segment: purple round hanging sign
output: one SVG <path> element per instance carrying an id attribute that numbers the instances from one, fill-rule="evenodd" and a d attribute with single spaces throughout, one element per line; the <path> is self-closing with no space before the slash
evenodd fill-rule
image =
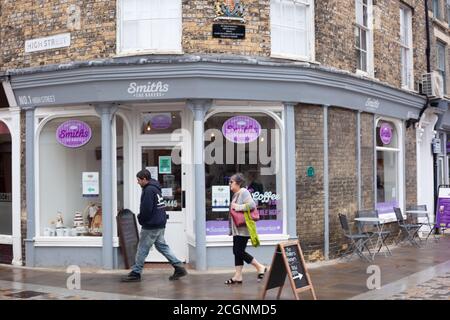
<path id="1" fill-rule="evenodd" d="M 246 116 L 235 116 L 225 121 L 222 128 L 222 132 L 226 139 L 232 142 L 237 143 L 248 143 L 253 141 L 257 139 L 261 133 L 261 125 L 254 119 L 250 117 Z"/>
<path id="2" fill-rule="evenodd" d="M 391 141 L 393 136 L 393 129 L 391 125 L 387 123 L 382 123 L 380 127 L 379 135 L 381 140 L 383 144 L 390 144 Z"/>
<path id="3" fill-rule="evenodd" d="M 68 120 L 59 126 L 56 131 L 56 138 L 59 143 L 67 147 L 72 148 L 76 148 L 84 145 L 89 142 L 92 136 L 92 131 L 88 124 L 84 122 L 77 120 Z"/>
<path id="4" fill-rule="evenodd" d="M 154 129 L 165 129 L 169 128 L 172 124 L 172 117 L 170 113 L 164 113 L 160 114 L 157 114 L 153 116 L 152 117 L 150 120 L 151 127 Z"/>

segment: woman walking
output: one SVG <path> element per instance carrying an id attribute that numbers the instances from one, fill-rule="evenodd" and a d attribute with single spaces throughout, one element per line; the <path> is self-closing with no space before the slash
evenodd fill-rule
<path id="1" fill-rule="evenodd" d="M 245 251 L 250 235 L 246 225 L 237 227 L 232 219 L 230 213 L 231 233 L 233 237 L 233 253 L 235 257 L 235 274 L 229 279 L 225 281 L 225 284 L 242 284 L 242 273 L 244 261 L 248 264 L 252 264 L 256 269 L 258 273 L 257 278 L 259 282 L 263 278 L 267 268 L 256 260 L 255 258 Z M 256 208 L 256 204 L 253 200 L 249 191 L 243 187 L 245 182 L 244 177 L 241 173 L 235 173 L 230 179 L 230 189 L 234 194 L 231 203 L 231 209 L 242 212 L 244 214 L 247 205 L 252 209 Z"/>

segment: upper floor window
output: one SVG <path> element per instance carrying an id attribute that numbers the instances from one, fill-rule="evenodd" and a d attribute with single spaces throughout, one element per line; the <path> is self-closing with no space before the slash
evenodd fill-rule
<path id="1" fill-rule="evenodd" d="M 447 6 L 446 4 L 447 10 L 447 19 L 449 27 L 450 27 L 450 0 L 447 0 Z"/>
<path id="2" fill-rule="evenodd" d="M 442 79 L 443 91 L 445 95 L 447 93 L 446 86 L 446 45 L 438 40 L 436 49 L 437 51 L 437 70 L 440 75 Z"/>
<path id="3" fill-rule="evenodd" d="M 411 9 L 405 6 L 400 6 L 400 33 L 401 55 L 401 76 L 402 88 L 413 89 L 413 58 L 412 35 L 412 14 Z"/>
<path id="4" fill-rule="evenodd" d="M 118 53 L 134 53 L 138 52 L 161 53 L 181 53 L 182 16 L 181 18 L 181 0 L 119 0 L 118 27 Z"/>
<path id="5" fill-rule="evenodd" d="M 440 17 L 440 0 L 433 0 L 432 3 L 432 9 L 434 18 L 439 19 Z"/>
<path id="6" fill-rule="evenodd" d="M 270 16 L 271 22 L 271 52 L 272 56 L 276 56 L 288 58 L 314 60 L 314 4 L 312 0 L 271 0 Z"/>
<path id="7" fill-rule="evenodd" d="M 372 15 L 372 0 L 356 0 L 356 21 L 355 28 L 356 46 L 357 66 L 357 70 L 361 71 L 370 75 L 373 75 L 373 44 Z"/>

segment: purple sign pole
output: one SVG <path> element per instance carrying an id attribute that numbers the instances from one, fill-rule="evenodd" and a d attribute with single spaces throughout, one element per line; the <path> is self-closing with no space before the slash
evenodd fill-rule
<path id="1" fill-rule="evenodd" d="M 59 143 L 67 147 L 72 148 L 76 148 L 84 145 L 89 142 L 92 136 L 92 131 L 88 124 L 84 122 L 77 120 L 68 120 L 59 126 L 56 131 L 56 138 Z"/>

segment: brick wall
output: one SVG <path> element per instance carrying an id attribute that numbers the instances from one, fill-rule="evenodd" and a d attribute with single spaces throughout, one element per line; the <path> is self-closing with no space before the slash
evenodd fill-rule
<path id="1" fill-rule="evenodd" d="M 297 202 L 297 232 L 306 260 L 311 261 L 319 260 L 323 259 L 324 223 L 324 207 L 323 174 L 324 167 L 323 156 L 323 109 L 321 106 L 303 105 L 298 105 L 295 109 L 296 137 L 296 160 L 297 194 L 296 198 Z M 307 177 L 307 168 L 311 166 L 315 169 L 315 177 Z"/>
<path id="2" fill-rule="evenodd" d="M 343 240 L 343 234 L 338 217 L 338 213 L 345 213 L 350 221 L 354 218 L 357 207 L 357 166 L 356 143 L 356 112 L 339 108 L 329 108 L 328 123 L 329 170 L 329 184 L 330 246 L 330 258 L 334 258 L 342 246 Z"/>
<path id="3" fill-rule="evenodd" d="M 362 209 L 374 209 L 375 206 L 374 199 L 374 136 L 373 138 L 374 130 L 374 118 L 373 114 L 363 113 L 361 115 L 361 198 L 362 196 L 361 203 Z"/>
<path id="4" fill-rule="evenodd" d="M 215 14 L 214 5 L 216 0 L 201 0 L 189 1 L 183 0 L 183 49 L 185 53 L 199 53 L 220 54 L 225 53 L 229 54 L 266 56 L 270 56 L 270 0 L 245 0 L 245 27 L 246 31 L 245 38 L 241 40 L 227 39 L 212 38 L 212 26 L 214 22 Z"/>
<path id="5" fill-rule="evenodd" d="M 416 150 L 416 131 L 413 126 L 406 129 L 405 138 L 405 170 L 406 192 L 406 196 L 405 200 L 406 202 L 406 206 L 411 205 L 417 204 L 417 166 L 416 157 L 417 159 Z"/>
<path id="6" fill-rule="evenodd" d="M 63 2 L 54 0 L 40 0 L 30 3 L 24 0 L 6 0 L 2 3 L 0 22 L 2 26 L 0 33 L 0 65 L 5 69 L 42 66 L 41 65 L 114 57 L 116 53 L 116 1 L 100 0 L 68 0 Z M 212 38 L 212 26 L 215 17 L 214 0 L 182 0 L 183 28 L 182 47 L 185 54 L 229 54 L 270 57 L 270 0 L 247 0 L 245 20 L 246 38 L 242 40 L 220 39 Z M 354 29 L 355 5 L 354 0 L 325 0 L 315 2 L 315 42 L 316 60 L 323 65 L 353 72 L 356 70 L 356 59 Z M 400 82 L 399 13 L 399 1 L 379 0 L 374 8 L 381 8 L 375 18 L 374 42 L 376 79 L 398 86 Z M 415 75 L 417 79 L 425 69 L 425 35 L 423 3 L 418 0 L 407 0 L 414 10 L 413 22 Z M 71 47 L 24 54 L 25 40 L 63 33 L 71 32 Z"/>

